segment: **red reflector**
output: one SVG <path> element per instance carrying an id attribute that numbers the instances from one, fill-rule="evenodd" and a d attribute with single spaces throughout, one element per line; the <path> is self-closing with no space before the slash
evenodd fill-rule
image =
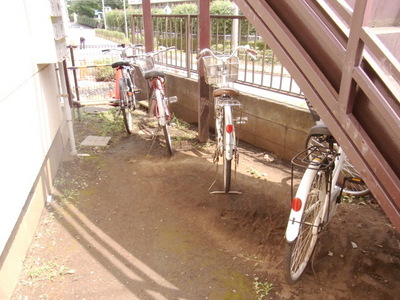
<path id="1" fill-rule="evenodd" d="M 300 198 L 293 198 L 292 203 L 292 209 L 297 212 L 301 209 L 302 205 L 302 202 Z"/>
<path id="2" fill-rule="evenodd" d="M 233 129 L 233 125 L 232 124 L 228 124 L 227 126 L 226 124 L 226 132 L 228 133 L 232 133 Z"/>

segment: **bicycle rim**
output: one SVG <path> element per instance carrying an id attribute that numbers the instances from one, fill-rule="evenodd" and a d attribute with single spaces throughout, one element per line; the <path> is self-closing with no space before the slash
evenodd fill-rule
<path id="1" fill-rule="evenodd" d="M 322 215 L 325 199 L 325 184 L 326 180 L 325 172 L 319 171 L 314 176 L 308 195 L 301 222 L 298 236 L 294 241 L 286 244 L 284 260 L 285 277 L 287 281 L 292 284 L 298 281 L 302 275 L 307 265 L 314 250 L 318 237 Z"/>
<path id="2" fill-rule="evenodd" d="M 365 184 L 353 183 L 346 180 L 345 186 L 343 188 L 343 193 L 351 196 L 360 197 L 369 194 L 369 188 Z M 347 156 L 343 164 L 339 179 L 338 180 L 337 185 L 342 188 L 344 177 L 350 177 L 361 178 L 360 174 L 352 164 Z M 308 136 L 306 143 L 306 148 L 314 145 L 319 146 L 329 147 L 324 138 L 324 136 Z"/>
<path id="3" fill-rule="evenodd" d="M 173 154 L 173 150 L 171 141 L 171 137 L 170 137 L 168 129 L 168 125 L 164 125 L 163 128 L 163 132 L 165 137 L 167 148 L 168 151 L 171 156 Z"/>

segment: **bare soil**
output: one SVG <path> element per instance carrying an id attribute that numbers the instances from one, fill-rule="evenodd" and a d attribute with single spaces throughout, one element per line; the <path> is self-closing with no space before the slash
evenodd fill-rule
<path id="1" fill-rule="evenodd" d="M 400 299 L 400 237 L 373 199 L 365 199 L 354 204 L 344 203 L 321 236 L 312 264 L 297 285 L 287 285 L 283 275 L 284 234 L 289 211 L 291 170 L 289 165 L 254 147 L 241 143 L 240 162 L 232 186 L 242 194 L 210 194 L 208 187 L 218 178 L 211 190 L 221 189 L 222 179 L 220 166 L 218 177 L 212 161 L 213 143 L 199 143 L 196 138 L 196 129 L 179 121 L 172 129 L 173 142 L 176 150 L 172 158 L 168 155 L 161 131 L 153 144 L 154 122 L 143 112 L 135 112 L 135 132 L 129 136 L 100 115 L 90 115 L 75 123 L 77 145 L 88 135 L 107 135 L 113 137 L 107 147 L 79 147 L 79 156 L 72 157 L 67 153 L 60 166 L 53 191 L 53 200 L 46 205 L 35 238 L 27 255 L 19 281 L 12 300 L 45 299 L 257 299 L 254 283 L 266 283 L 273 286 L 265 299 Z"/>

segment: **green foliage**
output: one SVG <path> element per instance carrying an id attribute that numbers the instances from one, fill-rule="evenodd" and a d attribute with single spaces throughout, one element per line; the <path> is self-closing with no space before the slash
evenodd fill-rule
<path id="1" fill-rule="evenodd" d="M 98 67 L 94 68 L 93 72 L 93 76 L 94 76 L 96 81 L 98 82 L 107 81 L 113 81 L 114 79 L 114 71 L 112 67 L 110 66 L 106 66 L 102 67 Z M 106 58 L 108 59 L 100 60 L 94 60 L 94 64 L 96 65 L 105 64 L 110 64 L 113 62 L 111 58 Z"/>
<path id="2" fill-rule="evenodd" d="M 77 17 L 77 22 L 80 24 L 88 26 L 93 28 L 97 28 L 99 23 L 98 20 L 90 17 L 88 16 L 82 15 Z"/>
<path id="3" fill-rule="evenodd" d="M 124 33 L 117 31 L 113 31 L 102 29 L 95 29 L 95 32 L 96 36 L 110 40 L 120 44 L 125 43 L 125 44 L 129 44 L 130 43 L 129 39 L 126 38 Z"/>
<path id="4" fill-rule="evenodd" d="M 219 0 L 215 1 L 212 1 L 210 5 L 210 14 L 223 15 L 233 15 L 234 13 L 234 7 L 232 2 L 227 0 Z"/>
<path id="5" fill-rule="evenodd" d="M 69 7 L 68 8 L 69 13 L 75 12 L 76 13 L 80 16 L 84 15 L 90 17 L 94 17 L 95 15 L 95 10 L 102 11 L 102 0 L 68 0 Z M 111 9 L 122 9 L 123 7 L 123 2 L 121 1 L 109 0 L 105 0 L 104 5 L 108 7 L 111 7 Z M 126 7 L 128 7 L 128 0 L 124 0 L 126 1 Z"/>
<path id="6" fill-rule="evenodd" d="M 192 4 L 192 3 L 190 4 L 184 4 L 176 5 L 176 6 L 172 8 L 172 14 L 176 14 L 178 15 L 182 14 L 183 15 L 194 14 L 198 14 L 198 7 L 196 4 Z"/>
<path id="7" fill-rule="evenodd" d="M 102 10 L 102 5 L 101 0 L 89 0 L 83 1 L 75 0 L 71 0 L 69 10 L 78 14 L 78 16 L 85 16 L 93 18 L 95 15 L 95 10 Z"/>
<path id="8" fill-rule="evenodd" d="M 269 48 L 269 47 L 264 41 L 260 40 L 256 41 L 249 41 L 247 44 L 253 49 L 261 51 L 264 50 L 264 47 L 267 51 Z"/>
<path id="9" fill-rule="evenodd" d="M 256 277 L 254 282 L 253 283 L 257 296 L 257 300 L 263 300 L 269 293 L 274 287 L 273 288 L 273 284 L 266 281 L 263 283 L 257 280 L 259 279 Z"/>

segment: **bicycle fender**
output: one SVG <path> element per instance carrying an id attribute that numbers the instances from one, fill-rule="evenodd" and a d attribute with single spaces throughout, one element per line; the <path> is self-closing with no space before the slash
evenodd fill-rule
<path id="1" fill-rule="evenodd" d="M 224 118 L 225 122 L 223 130 L 225 137 L 225 157 L 230 161 L 233 157 L 233 151 L 235 147 L 235 139 L 234 128 L 233 126 L 233 131 L 230 133 L 227 132 L 226 127 L 229 125 L 233 125 L 232 111 L 231 107 L 227 106 L 224 106 Z"/>
<path id="2" fill-rule="evenodd" d="M 302 203 L 301 209 L 298 211 L 291 210 L 285 235 L 287 242 L 293 242 L 297 237 L 299 233 L 301 219 L 304 211 L 304 207 L 306 207 L 307 196 L 310 190 L 313 179 L 318 170 L 312 168 L 308 168 L 305 172 L 301 180 L 300 184 L 296 193 L 295 197 L 301 199 Z"/>

